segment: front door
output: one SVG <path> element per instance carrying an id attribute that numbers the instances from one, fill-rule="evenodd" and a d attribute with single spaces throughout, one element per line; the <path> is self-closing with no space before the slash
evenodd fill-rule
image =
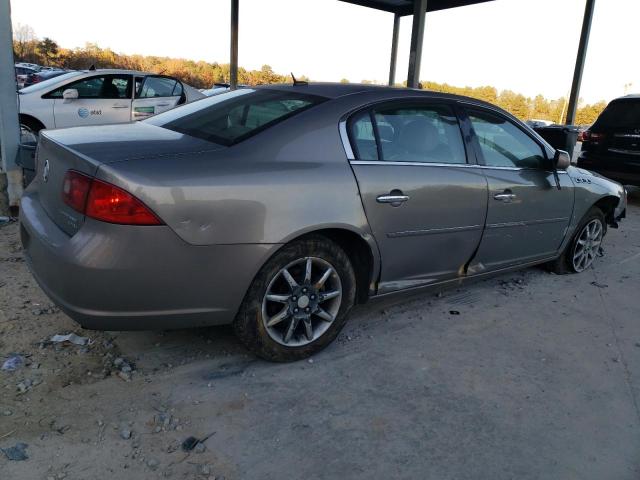
<path id="1" fill-rule="evenodd" d="M 183 100 L 183 88 L 181 83 L 174 78 L 161 76 L 148 76 L 144 78 L 140 77 L 136 77 L 136 94 L 133 103 L 132 120 L 141 120 L 171 109 L 178 105 Z"/>
<path id="2" fill-rule="evenodd" d="M 494 270 L 554 256 L 562 243 L 572 214 L 574 193 L 573 185 L 566 172 L 557 172 L 558 185 L 548 157 L 541 145 L 523 129 L 509 119 L 497 113 L 470 109 L 468 115 L 475 134 L 473 141 L 488 182 L 489 192 L 486 226 L 480 247 L 472 263 L 473 270 L 477 272 Z"/>
<path id="3" fill-rule="evenodd" d="M 365 211 L 381 253 L 381 277 L 379 287 L 380 293 L 430 284 L 462 275 L 467 264 L 479 244 L 485 219 L 487 199 L 486 181 L 480 168 L 468 162 L 459 124 L 453 110 L 448 104 L 400 103 L 383 106 L 360 114 L 350 121 L 350 136 L 355 149 L 355 159 L 351 162 L 359 187 Z"/>
<path id="4" fill-rule="evenodd" d="M 56 128 L 79 126 L 124 123 L 130 122 L 131 112 L 131 75 L 98 75 L 82 79 L 59 88 L 48 95 L 54 99 L 54 116 Z M 76 89 L 78 93 L 78 99 L 66 99 L 62 98 L 63 91 L 69 89 Z"/>

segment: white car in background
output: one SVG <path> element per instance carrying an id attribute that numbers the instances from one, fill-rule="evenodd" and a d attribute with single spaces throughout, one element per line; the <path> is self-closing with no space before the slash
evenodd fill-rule
<path id="1" fill-rule="evenodd" d="M 173 77 L 129 70 L 105 69 L 74 71 L 36 84 L 18 91 L 20 119 L 23 136 L 31 136 L 33 140 L 37 139 L 37 133 L 42 129 L 125 123 L 143 119 L 170 109 L 182 104 L 205 98 L 204 94 Z"/>

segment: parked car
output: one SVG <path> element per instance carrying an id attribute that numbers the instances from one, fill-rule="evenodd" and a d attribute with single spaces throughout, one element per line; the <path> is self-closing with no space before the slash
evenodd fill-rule
<path id="1" fill-rule="evenodd" d="M 577 166 L 594 171 L 624 184 L 640 186 L 640 95 L 630 95 L 612 100 L 590 128 L 582 133 L 582 146 L 581 153 L 577 161 Z"/>
<path id="2" fill-rule="evenodd" d="M 191 102 L 206 97 L 202 93 L 172 77 L 130 70 L 100 69 L 94 70 L 74 71 L 40 82 L 19 91 L 20 120 L 23 130 L 36 133 L 45 128 L 54 128 L 122 123 L 143 119 L 171 109 L 178 105 Z"/>
<path id="3" fill-rule="evenodd" d="M 26 66 L 20 64 L 16 64 L 14 68 L 15 68 L 16 82 L 18 89 L 20 89 L 24 87 L 28 77 L 30 75 L 37 73 L 39 70 Z"/>
<path id="4" fill-rule="evenodd" d="M 53 78 L 57 77 L 70 72 L 69 70 L 55 69 L 51 68 L 49 69 L 42 69 L 39 71 L 28 75 L 24 83 L 24 88 L 40 82 Z"/>
<path id="5" fill-rule="evenodd" d="M 232 323 L 239 338 L 254 352 L 269 360 L 286 361 L 308 357 L 326 346 L 339 334 L 353 305 L 374 297 L 416 289 L 434 289 L 545 262 L 558 273 L 580 272 L 592 266 L 606 231 L 625 215 L 626 193 L 622 186 L 593 173 L 570 166 L 567 152 L 555 151 L 530 128 L 501 109 L 475 99 L 417 90 L 338 84 L 246 88 L 211 97 L 132 125 L 43 131 L 38 149 L 36 178 L 21 200 L 21 235 L 27 261 L 36 279 L 53 301 L 85 328 L 114 330 L 179 328 Z"/>

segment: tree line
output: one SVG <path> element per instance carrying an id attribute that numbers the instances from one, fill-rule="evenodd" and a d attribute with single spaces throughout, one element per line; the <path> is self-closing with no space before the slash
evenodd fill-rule
<path id="1" fill-rule="evenodd" d="M 49 38 L 38 39 L 30 26 L 18 25 L 14 32 L 13 48 L 16 61 L 26 62 L 71 69 L 86 69 L 93 65 L 97 68 L 117 68 L 137 70 L 174 76 L 188 84 L 198 88 L 211 88 L 214 83 L 225 83 L 229 81 L 230 64 L 224 64 L 165 57 L 121 54 L 88 42 L 84 47 L 71 49 L 62 48 L 53 40 Z M 542 94 L 531 98 L 509 90 L 499 91 L 493 86 L 470 87 L 458 87 L 442 83 L 425 81 L 420 84 L 427 90 L 468 96 L 489 102 L 506 110 L 522 120 L 535 119 L 548 120 L 555 123 L 564 123 L 566 117 L 567 99 L 563 97 L 556 99 L 547 99 Z M 276 73 L 268 64 L 257 70 L 238 69 L 238 80 L 240 84 L 254 85 L 291 82 L 291 76 Z M 576 116 L 576 125 L 591 125 L 606 106 L 605 100 L 593 104 L 579 105 Z M 349 83 L 349 80 L 342 78 L 341 83 Z M 364 79 L 361 83 L 376 83 Z M 299 80 L 309 80 L 302 75 Z"/>

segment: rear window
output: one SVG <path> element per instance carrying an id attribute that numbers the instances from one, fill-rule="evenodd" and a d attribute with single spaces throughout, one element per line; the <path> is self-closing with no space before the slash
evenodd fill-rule
<path id="1" fill-rule="evenodd" d="M 640 128 L 640 101 L 625 100 L 627 101 L 618 101 L 610 103 L 597 120 L 594 125 L 595 128 L 610 129 L 633 129 Z"/>
<path id="2" fill-rule="evenodd" d="M 198 101 L 146 120 L 150 123 L 174 131 L 227 146 L 237 143 L 290 117 L 314 106 L 326 100 L 324 97 L 302 94 L 296 92 L 261 89 L 242 89 Z"/>

